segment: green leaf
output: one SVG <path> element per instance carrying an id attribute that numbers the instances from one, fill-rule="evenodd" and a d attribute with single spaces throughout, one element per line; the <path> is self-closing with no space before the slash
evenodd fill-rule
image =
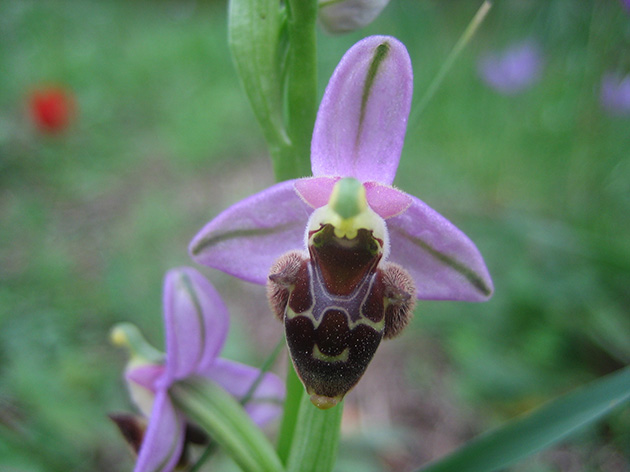
<path id="1" fill-rule="evenodd" d="M 196 379 L 179 382 L 171 387 L 170 394 L 176 406 L 201 427 L 221 446 L 245 472 L 282 472 L 284 468 L 269 441 L 260 429 L 252 421 L 238 401 L 217 385 L 204 379 Z"/>
<path id="2" fill-rule="evenodd" d="M 283 84 L 279 64 L 281 54 L 279 49 L 282 21 L 279 0 L 229 0 L 229 42 L 236 68 L 257 119 L 261 125 L 266 139 L 273 151 L 289 144 L 283 122 Z"/>
<path id="3" fill-rule="evenodd" d="M 289 456 L 287 470 L 291 472 L 331 472 L 336 460 L 340 431 L 340 426 L 343 410 L 343 402 L 327 410 L 321 410 L 312 404 L 308 395 L 302 395 L 299 413 Z"/>
<path id="4" fill-rule="evenodd" d="M 480 436 L 445 458 L 431 464 L 421 470 L 425 472 L 457 471 L 462 472 L 490 472 L 507 466 L 534 453 L 542 450 L 561 440 L 579 428 L 593 423 L 615 408 L 630 400 L 630 366 L 601 378 L 577 390 L 560 397 L 530 413 L 514 420 L 500 428 Z"/>

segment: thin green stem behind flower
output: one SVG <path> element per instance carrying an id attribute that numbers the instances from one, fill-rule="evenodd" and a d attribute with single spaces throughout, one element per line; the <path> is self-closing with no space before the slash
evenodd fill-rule
<path id="1" fill-rule="evenodd" d="M 449 54 L 431 83 L 424 94 L 412 108 L 413 112 L 410 120 L 411 128 L 419 124 L 420 116 L 443 82 L 447 74 L 465 47 L 472 39 L 486 17 L 492 6 L 491 0 L 485 0 L 476 13 Z"/>

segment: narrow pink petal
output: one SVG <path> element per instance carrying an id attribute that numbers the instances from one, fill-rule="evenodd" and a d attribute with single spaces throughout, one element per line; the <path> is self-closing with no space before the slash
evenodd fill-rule
<path id="1" fill-rule="evenodd" d="M 283 381 L 273 373 L 267 372 L 263 376 L 255 390 L 251 399 L 244 407 L 255 423 L 262 426 L 280 415 L 285 395 L 285 386 Z M 239 400 L 243 399 L 260 375 L 260 369 L 225 359 L 217 359 L 214 365 L 201 374 L 217 383 Z"/>
<path id="2" fill-rule="evenodd" d="M 295 181 L 295 188 L 299 195 L 311 208 L 315 209 L 323 206 L 328 203 L 334 185 L 341 177 L 307 177 Z"/>
<path id="3" fill-rule="evenodd" d="M 488 300 L 493 291 L 493 284 L 483 259 L 473 242 L 450 222 L 417 198 L 410 196 L 413 202 L 409 209 L 402 214 L 387 220 L 390 237 L 391 250 L 389 259 L 405 268 L 413 276 L 417 289 L 417 298 L 422 299 L 476 301 Z"/>
<path id="4" fill-rule="evenodd" d="M 407 194 L 388 185 L 385 185 L 378 182 L 371 181 L 363 183 L 366 189 L 366 197 L 372 209 L 384 219 L 390 218 L 398 215 L 405 211 L 411 204 L 412 200 Z M 333 187 L 340 177 L 312 177 L 300 179 L 294 182 L 296 190 L 302 199 L 310 206 L 315 209 L 323 206 L 328 203 Z"/>
<path id="5" fill-rule="evenodd" d="M 371 36 L 355 44 L 342 58 L 327 87 L 317 115 L 311 147 L 312 170 L 314 176 L 331 176 L 354 177 L 363 182 L 372 180 L 389 185 L 393 182 L 402 150 L 412 96 L 412 73 L 411 62 L 404 45 L 394 38 L 386 36 Z"/>
<path id="6" fill-rule="evenodd" d="M 411 197 L 407 194 L 388 185 L 384 185 L 377 182 L 367 182 L 363 185 L 366 189 L 366 197 L 371 208 L 380 216 L 385 219 L 391 218 L 400 214 L 407 210 L 412 203 Z"/>
<path id="7" fill-rule="evenodd" d="M 134 472 L 168 472 L 174 469 L 181 455 L 184 441 L 184 419 L 175 409 L 165 389 L 157 393 L 148 427 L 141 446 Z"/>
<path id="8" fill-rule="evenodd" d="M 145 364 L 128 368 L 125 372 L 125 378 L 128 382 L 132 382 L 139 385 L 148 390 L 155 392 L 156 388 L 156 381 L 164 374 L 164 366 L 155 364 Z"/>
<path id="9" fill-rule="evenodd" d="M 199 272 L 191 268 L 178 268 L 170 271 L 165 275 L 164 290 L 164 307 L 166 350 L 166 375 L 163 386 L 167 387 L 172 381 L 182 379 L 200 368 L 213 362 L 222 348 L 227 335 L 229 323 L 228 311 L 216 290 Z"/>
<path id="10" fill-rule="evenodd" d="M 269 269 L 274 261 L 281 255 L 291 250 L 304 248 L 304 232 L 309 216 L 313 209 L 299 197 L 294 187 L 295 181 L 287 181 L 275 185 L 228 208 L 207 224 L 195 237 L 191 243 L 189 249 L 191 256 L 196 262 L 222 271 L 247 281 L 259 284 L 266 284 Z"/>
<path id="11" fill-rule="evenodd" d="M 148 418 L 150 416 L 153 406 L 156 392 L 161 381 L 164 375 L 165 369 L 164 365 L 147 364 L 140 366 L 128 368 L 125 373 L 125 378 L 132 401 L 143 415 Z"/>

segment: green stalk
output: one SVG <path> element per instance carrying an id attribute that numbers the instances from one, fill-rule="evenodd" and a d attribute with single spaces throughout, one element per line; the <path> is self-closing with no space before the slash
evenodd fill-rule
<path id="1" fill-rule="evenodd" d="M 445 60 L 435 77 L 420 100 L 413 107 L 414 111 L 410 121 L 412 127 L 418 124 L 420 116 L 443 82 L 447 74 L 465 47 L 471 40 L 487 15 L 492 5 L 491 0 L 485 0 L 476 13 Z"/>
<path id="2" fill-rule="evenodd" d="M 287 463 L 291 449 L 300 407 L 303 397 L 305 397 L 304 387 L 299 379 L 291 362 L 289 362 L 287 370 L 286 387 L 287 390 L 282 419 L 278 440 L 277 450 L 281 461 L 285 464 Z"/>
<path id="3" fill-rule="evenodd" d="M 291 143 L 289 147 L 284 148 L 277 154 L 274 164 L 274 169 L 277 181 L 285 180 L 310 175 L 310 145 L 317 108 L 317 89 L 316 24 L 318 9 L 317 0 L 288 0 L 286 4 L 287 8 L 287 16 L 288 48 L 285 97 L 286 101 L 286 121 L 287 133 Z"/>
<path id="4" fill-rule="evenodd" d="M 320 410 L 311 403 L 309 396 L 303 394 L 299 414 L 287 467 L 287 472 L 331 472 L 335 464 L 340 433 L 340 427 L 343 410 L 343 402 L 327 410 Z"/>

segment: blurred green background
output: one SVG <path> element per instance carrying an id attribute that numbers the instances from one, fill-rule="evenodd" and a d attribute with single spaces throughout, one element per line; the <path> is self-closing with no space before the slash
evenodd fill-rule
<path id="1" fill-rule="evenodd" d="M 162 346 L 161 287 L 164 272 L 175 265 L 191 265 L 186 244 L 202 225 L 226 206 L 274 182 L 265 145 L 231 64 L 227 43 L 225 2 L 183 0 L 91 1 L 0 1 L 0 469 L 4 471 L 130 471 L 134 462 L 106 413 L 132 410 L 121 376 L 126 356 L 108 344 L 109 327 L 122 320 L 134 321 L 156 346 Z M 383 344 L 366 376 L 347 399 L 339 471 L 405 471 L 442 455 L 482 431 L 630 362 L 630 117 L 606 115 L 599 102 L 600 79 L 606 71 L 630 72 L 630 13 L 617 1 L 506 1 L 497 1 L 483 26 L 417 121 L 410 124 L 396 184 L 427 202 L 467 233 L 483 253 L 497 288 L 492 301 L 482 304 L 420 302 L 412 325 L 399 339 Z M 336 38 L 319 32 L 320 91 L 345 50 L 368 34 L 392 34 L 406 43 L 414 65 L 416 98 L 421 97 L 481 1 L 393 0 L 380 18 L 364 30 Z M 630 411 L 625 409 L 563 444 L 512 468 L 516 471 L 628 470 L 630 466 Z M 225 356 L 257 365 L 281 336 L 281 327 L 268 312 L 263 290 L 209 270 L 203 270 L 225 296 L 232 315 L 232 328 Z M 521 94 L 505 97 L 479 80 L 476 61 L 484 53 L 527 38 L 538 40 L 545 58 L 541 79 Z M 74 94 L 79 112 L 68 130 L 54 135 L 38 132 L 27 114 L 27 99 L 32 90 L 47 84 L 63 85 Z M 282 374 L 286 358 L 275 369 Z"/>

